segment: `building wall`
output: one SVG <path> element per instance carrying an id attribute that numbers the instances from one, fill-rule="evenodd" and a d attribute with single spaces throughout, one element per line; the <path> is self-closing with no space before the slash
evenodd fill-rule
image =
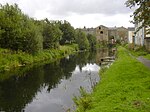
<path id="1" fill-rule="evenodd" d="M 133 27 L 129 27 L 128 30 L 128 43 L 134 43 L 135 32 L 135 28 Z"/>
<path id="2" fill-rule="evenodd" d="M 145 28 L 141 28 L 137 33 L 136 31 L 135 38 L 135 44 L 141 46 L 145 45 L 144 44 L 145 32 Z M 135 31 L 139 30 L 138 29 L 142 24 L 142 22 L 140 23 L 135 24 Z"/>
<path id="3" fill-rule="evenodd" d="M 126 28 L 122 27 L 118 27 L 117 29 L 118 37 L 121 41 L 127 43 L 128 41 L 128 30 Z"/>
<path id="4" fill-rule="evenodd" d="M 109 33 L 108 34 L 109 38 L 112 38 L 117 39 L 117 29 L 115 28 L 116 29 L 112 28 L 110 30 L 109 28 Z"/>
<path id="5" fill-rule="evenodd" d="M 150 52 L 150 34 L 146 34 L 146 35 L 144 39 L 144 44 L 147 50 Z M 149 26 L 146 30 L 150 29 L 150 28 Z"/>
<path id="6" fill-rule="evenodd" d="M 128 31 L 128 43 L 133 43 L 134 35 L 134 31 Z"/>
<path id="7" fill-rule="evenodd" d="M 147 50 L 150 52 L 150 38 L 145 38 L 144 40 L 144 44 Z"/>
<path id="8" fill-rule="evenodd" d="M 95 30 L 96 37 L 99 42 L 108 42 L 108 28 L 102 25 L 101 25 L 95 28 L 97 29 L 95 29 L 96 31 Z"/>

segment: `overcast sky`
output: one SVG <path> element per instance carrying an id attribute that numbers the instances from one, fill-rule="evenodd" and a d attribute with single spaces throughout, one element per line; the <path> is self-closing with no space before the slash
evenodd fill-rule
<path id="1" fill-rule="evenodd" d="M 134 11 L 130 9 L 125 6 L 124 4 L 126 0 L 0 0 L 0 3 L 3 4 L 7 3 L 11 4 L 13 3 L 17 3 L 24 13 L 30 16 L 30 17 L 34 17 L 36 19 L 42 19 L 47 18 L 51 20 L 66 20 L 70 22 L 75 28 L 83 28 L 84 26 L 89 27 L 95 27 L 100 25 L 104 25 L 108 27 L 119 26 L 124 26 L 126 27 L 135 26 L 128 21 L 132 20 L 132 18 L 130 18 L 130 16 L 133 12 Z"/>

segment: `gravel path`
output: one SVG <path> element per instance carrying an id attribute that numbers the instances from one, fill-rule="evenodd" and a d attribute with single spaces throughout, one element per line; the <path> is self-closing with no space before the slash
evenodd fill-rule
<path id="1" fill-rule="evenodd" d="M 142 57 L 142 56 L 138 57 L 137 60 L 138 60 L 142 63 L 149 68 L 150 68 L 150 60 L 147 59 Z"/>

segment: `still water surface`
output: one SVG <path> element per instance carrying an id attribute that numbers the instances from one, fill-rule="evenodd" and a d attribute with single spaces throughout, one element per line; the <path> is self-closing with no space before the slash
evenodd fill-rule
<path id="1" fill-rule="evenodd" d="M 7 75 L 11 75 L 11 77 L 0 80 L 0 111 L 5 112 L 65 112 L 69 109 L 74 110 L 75 106 L 72 99 L 74 96 L 79 96 L 79 89 L 81 86 L 85 88 L 86 88 L 87 91 L 91 91 L 91 87 L 92 85 L 100 80 L 98 73 L 102 65 L 100 60 L 102 57 L 106 57 L 111 55 L 113 54 L 106 49 L 104 50 L 100 50 L 96 52 L 86 52 L 78 53 L 74 55 L 71 55 L 65 58 L 58 60 L 54 62 L 38 66 L 34 66 L 29 69 L 23 68 L 17 72 L 13 72 L 7 73 Z"/>

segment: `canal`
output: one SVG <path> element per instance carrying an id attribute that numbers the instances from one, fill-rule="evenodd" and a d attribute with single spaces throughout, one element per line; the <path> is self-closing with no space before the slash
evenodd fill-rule
<path id="1" fill-rule="evenodd" d="M 98 73 L 100 68 L 103 66 L 106 66 L 111 63 L 104 63 L 104 65 L 101 61 L 101 58 L 111 56 L 113 56 L 113 54 L 110 50 L 106 49 L 102 49 L 95 52 L 82 52 L 74 54 L 58 60 L 54 62 L 38 65 L 30 67 L 19 68 L 18 70 L 11 71 L 6 73 L 0 74 L 0 111 L 5 112 L 66 112 L 69 108 L 69 110 L 73 110 L 76 108 L 72 99 L 74 96 L 78 96 L 80 95 L 79 90 L 80 87 L 84 87 L 86 90 L 90 92 L 93 85 L 100 80 Z"/>

